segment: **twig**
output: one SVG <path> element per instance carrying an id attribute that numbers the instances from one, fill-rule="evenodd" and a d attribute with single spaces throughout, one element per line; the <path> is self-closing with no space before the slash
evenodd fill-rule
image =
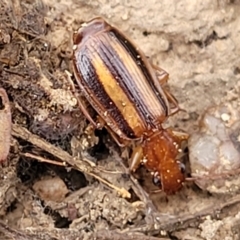
<path id="1" fill-rule="evenodd" d="M 141 227 L 133 228 L 129 231 L 138 232 L 150 233 L 154 232 L 154 233 L 162 231 L 162 230 L 172 232 L 178 230 L 187 228 L 191 224 L 194 222 L 194 224 L 198 224 L 198 223 L 201 219 L 202 218 L 206 216 L 210 216 L 214 217 L 215 215 L 220 213 L 223 209 L 239 203 L 240 203 L 240 195 L 236 196 L 232 197 L 222 203 L 212 205 L 194 214 L 187 214 L 183 216 L 171 218 L 167 219 L 168 218 L 162 219 L 160 215 L 159 220 L 158 218 L 158 214 L 157 212 L 155 216 L 156 220 L 154 225 L 145 225 Z"/>
<path id="2" fill-rule="evenodd" d="M 51 154 L 59 159 L 63 162 L 67 163 L 71 166 L 75 166 L 76 164 L 75 160 L 68 153 L 61 149 L 57 147 L 52 145 L 38 136 L 33 134 L 27 130 L 27 129 L 16 124 L 13 124 L 12 129 L 12 136 L 17 137 L 29 142 L 47 152 Z M 83 161 L 82 162 L 81 166 L 79 166 L 80 170 L 84 172 L 90 172 L 94 170 L 87 164 Z"/>
<path id="3" fill-rule="evenodd" d="M 50 240 L 54 239 L 63 240 L 70 240 L 83 239 L 84 235 L 84 233 L 74 229 L 68 230 L 70 229 L 49 229 L 38 226 L 37 228 L 26 228 L 26 233 L 21 230 L 15 229 L 8 226 L 7 224 L 0 220 L 0 232 L 4 233 L 5 235 L 6 236 L 12 239 L 17 240 L 33 240 L 31 239 L 38 240 Z"/>
<path id="4" fill-rule="evenodd" d="M 128 240 L 137 240 L 135 239 L 142 240 L 166 240 L 170 238 L 160 238 L 156 237 L 148 236 L 142 234 L 134 233 L 128 234 L 124 233 L 120 233 L 116 231 L 112 231 L 100 230 L 95 233 L 95 238 L 98 240 L 123 240 L 121 239 Z"/>
<path id="5" fill-rule="evenodd" d="M 61 160 L 65 167 L 67 162 L 71 167 L 72 167 L 93 177 L 97 179 L 107 185 L 111 188 L 117 191 L 122 197 L 129 198 L 131 197 L 130 193 L 125 189 L 123 188 L 119 188 L 113 185 L 107 181 L 98 176 L 99 172 L 98 169 L 93 167 L 86 162 L 90 160 L 74 158 L 69 154 L 60 148 L 56 147 L 57 146 L 52 145 L 43 139 L 38 136 L 33 134 L 26 129 L 16 124 L 13 124 L 12 129 L 12 135 L 16 137 L 20 138 L 31 143 L 36 146 L 49 153 Z"/>
<path id="6" fill-rule="evenodd" d="M 33 154 L 29 153 L 21 153 L 21 155 L 26 157 L 38 160 L 38 161 L 47 163 L 56 165 L 64 167 L 68 166 L 66 164 L 66 162 L 61 162 L 48 159 L 44 158 L 40 156 L 37 156 Z"/>
<path id="7" fill-rule="evenodd" d="M 240 173 L 240 168 L 237 169 L 235 169 L 223 171 L 222 170 L 221 174 L 219 173 L 203 174 L 199 175 L 201 174 L 192 173 L 191 176 L 192 174 L 191 178 L 186 179 L 189 181 L 205 180 L 207 181 L 212 180 L 225 179 L 230 178 L 234 176 L 235 176 Z"/>
<path id="8" fill-rule="evenodd" d="M 29 235 L 22 232 L 21 231 L 10 228 L 7 224 L 0 220 L 0 232 L 4 233 L 6 237 L 7 235 L 9 238 L 21 240 L 29 240 L 33 239 L 31 235 L 30 237 Z"/>

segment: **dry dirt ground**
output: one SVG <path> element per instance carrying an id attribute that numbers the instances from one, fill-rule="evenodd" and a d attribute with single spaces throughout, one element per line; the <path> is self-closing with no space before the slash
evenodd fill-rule
<path id="1" fill-rule="evenodd" d="M 226 102 L 238 101 L 240 90 L 240 16 L 240 0 L 161 0 L 134 0 L 130 1 L 120 0 L 50 0 L 40 1 L 0 0 L 0 87 L 5 89 L 9 97 L 12 115 L 12 135 L 10 153 L 0 169 L 0 239 L 174 239 L 218 239 L 235 240 L 240 239 L 240 196 L 238 192 L 215 194 L 199 189 L 194 183 L 186 183 L 181 191 L 172 196 L 166 196 L 162 193 L 153 194 L 154 187 L 144 168 L 138 173 L 139 183 L 127 172 L 127 162 L 122 160 L 121 156 L 127 156 L 128 149 L 119 149 L 104 130 L 91 134 L 87 121 L 78 108 L 76 100 L 71 91 L 72 69 L 72 34 L 82 23 L 96 16 L 103 17 L 129 35 L 151 59 L 155 63 L 170 73 L 170 89 L 186 112 L 181 112 L 170 119 L 168 124 L 177 129 L 182 129 L 191 135 L 198 130 L 198 120 L 208 107 Z M 124 198 L 131 193 L 131 199 Z"/>

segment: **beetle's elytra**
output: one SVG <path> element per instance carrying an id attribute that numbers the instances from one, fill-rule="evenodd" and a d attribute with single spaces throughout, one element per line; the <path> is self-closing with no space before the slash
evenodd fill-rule
<path id="1" fill-rule="evenodd" d="M 176 113 L 179 109 L 177 101 L 163 86 L 168 81 L 168 74 L 163 70 L 151 64 L 139 48 L 129 39 L 117 29 L 108 24 L 103 18 L 95 18 L 82 26 L 74 35 L 74 52 L 73 56 L 74 74 L 77 82 L 83 94 L 98 114 L 101 120 L 119 145 L 126 144 L 130 141 L 135 140 L 140 140 L 138 146 L 133 152 L 131 169 L 135 170 L 138 165 L 142 162 L 153 174 L 155 184 L 160 184 L 162 189 L 167 193 L 172 193 L 176 191 L 181 187 L 184 180 L 184 175 L 177 159 L 180 148 L 181 142 L 187 138 L 187 134 L 179 133 L 177 134 L 170 129 L 163 129 L 161 124 L 165 121 L 168 116 Z M 97 128 L 98 124 L 91 117 L 87 110 L 80 102 L 81 109 L 92 124 Z"/>

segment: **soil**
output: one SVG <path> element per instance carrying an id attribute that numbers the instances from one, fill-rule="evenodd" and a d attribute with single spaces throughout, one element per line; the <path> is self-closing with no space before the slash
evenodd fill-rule
<path id="1" fill-rule="evenodd" d="M 240 192 L 215 194 L 198 188 L 192 181 L 186 182 L 182 190 L 173 195 L 167 196 L 161 192 L 153 193 L 155 189 L 148 172 L 142 167 L 133 177 L 128 171 L 126 158 L 129 154 L 129 148 L 119 148 L 111 138 L 106 130 L 94 132 L 79 108 L 73 90 L 74 80 L 72 66 L 72 34 L 82 23 L 96 16 L 100 16 L 129 35 L 150 59 L 155 64 L 166 70 L 170 75 L 169 85 L 172 93 L 178 100 L 182 111 L 170 118 L 166 125 L 178 130 L 183 130 L 191 135 L 199 129 L 198 122 L 207 108 L 228 102 L 239 101 L 240 87 L 240 17 L 240 1 L 236 0 L 178 0 L 147 1 L 99 0 L 86 1 L 80 0 L 34 0 L 1 0 L 0 7 L 0 87 L 5 89 L 9 98 L 12 117 L 12 135 L 9 155 L 0 168 L 0 239 L 141 239 L 145 240 L 164 239 L 218 239 L 235 240 L 240 239 Z M 187 153 L 185 161 L 188 167 Z M 187 172 L 190 177 L 190 171 L 187 167 Z M 77 87 L 75 94 L 79 95 Z"/>

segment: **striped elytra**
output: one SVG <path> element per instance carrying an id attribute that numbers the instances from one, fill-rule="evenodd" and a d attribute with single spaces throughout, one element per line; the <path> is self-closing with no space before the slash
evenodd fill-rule
<path id="1" fill-rule="evenodd" d="M 146 167 L 155 174 L 153 175 L 159 177 L 163 190 L 169 193 L 173 192 L 180 188 L 184 179 L 176 159 L 180 148 L 181 143 L 186 137 L 175 136 L 172 131 L 163 129 L 161 125 L 172 112 L 171 105 L 175 105 L 175 109 L 179 109 L 174 97 L 164 89 L 161 85 L 167 81 L 168 74 L 163 70 L 152 65 L 141 51 L 124 34 L 101 18 L 95 18 L 82 26 L 74 35 L 73 61 L 74 73 L 77 82 L 84 96 L 104 122 L 106 127 L 119 143 L 128 141 L 141 139 L 141 145 L 138 147 L 143 154 L 137 158 L 133 156 L 134 161 L 138 166 L 144 157 Z M 94 122 L 89 115 L 87 115 L 91 122 Z M 175 164 L 173 172 L 170 168 Z M 81 109 L 86 113 L 87 109 Z M 164 170 L 166 178 L 164 181 Z M 164 166 L 169 166 L 167 170 Z M 168 178 L 171 174 L 171 180 Z M 154 150 L 150 149 L 154 146 Z"/>

